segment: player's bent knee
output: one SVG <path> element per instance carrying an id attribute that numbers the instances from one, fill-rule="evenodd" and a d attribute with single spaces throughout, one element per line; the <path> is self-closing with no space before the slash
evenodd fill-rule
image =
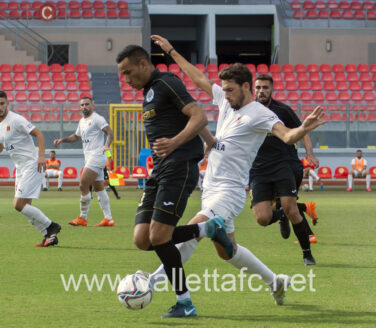
<path id="1" fill-rule="evenodd" d="M 134 244 L 140 249 L 143 250 L 149 250 L 151 246 L 150 240 L 149 239 L 144 237 L 140 238 L 140 236 L 134 236 L 133 239 Z"/>
<path id="2" fill-rule="evenodd" d="M 259 216 L 261 217 L 256 217 L 257 223 L 262 226 L 266 226 L 268 225 L 270 221 L 270 217 L 264 216 Z"/>

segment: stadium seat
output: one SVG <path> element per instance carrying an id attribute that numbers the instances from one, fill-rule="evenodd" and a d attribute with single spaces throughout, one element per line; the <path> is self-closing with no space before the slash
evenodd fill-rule
<path id="1" fill-rule="evenodd" d="M 141 91 L 137 91 L 135 94 L 135 101 L 139 102 L 143 102 L 143 93 Z"/>
<path id="2" fill-rule="evenodd" d="M 39 91 L 39 86 L 37 82 L 31 82 L 27 83 L 27 91 Z"/>
<path id="3" fill-rule="evenodd" d="M 100 19 L 104 19 L 106 16 L 106 15 L 104 10 L 96 9 L 94 12 L 94 18 Z"/>
<path id="4" fill-rule="evenodd" d="M 269 73 L 269 69 L 267 65 L 265 64 L 258 64 L 256 68 L 256 72 L 259 74 L 267 74 Z"/>
<path id="5" fill-rule="evenodd" d="M 359 91 L 361 90 L 361 86 L 360 86 L 359 82 L 355 81 L 357 82 L 350 82 L 349 86 L 349 90 L 354 91 Z"/>
<path id="6" fill-rule="evenodd" d="M 344 68 L 342 64 L 334 64 L 332 67 L 332 72 L 336 73 L 340 73 L 344 72 Z"/>
<path id="7" fill-rule="evenodd" d="M 71 114 L 69 118 L 70 121 L 79 121 L 82 117 L 82 115 L 80 113 L 75 112 L 71 113 Z"/>
<path id="8" fill-rule="evenodd" d="M 331 71 L 331 66 L 328 64 L 321 64 L 319 68 L 319 71 L 322 73 L 330 73 Z"/>
<path id="9" fill-rule="evenodd" d="M 293 91 L 289 92 L 288 92 L 287 96 L 287 100 L 291 102 L 297 102 L 299 100 L 299 96 L 297 92 Z"/>
<path id="10" fill-rule="evenodd" d="M 89 82 L 79 82 L 79 86 L 78 87 L 79 91 L 91 91 L 91 87 Z"/>
<path id="11" fill-rule="evenodd" d="M 360 72 L 359 81 L 363 82 L 367 81 L 371 81 L 371 77 L 369 73 L 367 72 L 362 72 L 361 74 Z"/>
<path id="12" fill-rule="evenodd" d="M 63 120 L 64 122 L 69 121 L 69 117 L 67 113 L 63 113 Z M 59 115 L 61 114 L 57 114 L 56 119 L 58 121 L 60 121 L 61 116 Z"/>
<path id="13" fill-rule="evenodd" d="M 24 68 L 22 64 L 14 64 L 12 67 L 12 72 L 15 73 L 22 73 L 24 72 Z"/>
<path id="14" fill-rule="evenodd" d="M 53 90 L 56 91 L 65 91 L 65 86 L 63 82 L 54 82 L 53 86 Z M 50 83 L 48 82 L 43 82 L 46 83 Z M 49 90 L 44 90 L 47 91 Z"/>
<path id="15" fill-rule="evenodd" d="M 19 103 L 26 103 L 27 100 L 27 96 L 25 92 L 17 92 L 15 96 L 15 101 Z"/>
<path id="16" fill-rule="evenodd" d="M 50 82 L 41 82 L 40 87 L 40 91 L 52 91 L 52 87 Z M 30 81 L 29 83 L 31 83 Z"/>
<path id="17" fill-rule="evenodd" d="M 104 9 L 105 7 L 105 6 L 103 2 L 99 0 L 95 0 L 94 2 L 93 0 L 92 7 L 95 9 Z"/>
<path id="18" fill-rule="evenodd" d="M 38 81 L 38 77 L 36 73 L 34 72 L 30 72 L 26 74 L 26 81 L 31 82 L 33 82 Z"/>
<path id="19" fill-rule="evenodd" d="M 330 113 L 329 116 L 329 120 L 332 121 L 343 121 L 343 117 L 341 113 Z"/>
<path id="20" fill-rule="evenodd" d="M 307 67 L 307 72 L 311 73 L 315 73 L 319 72 L 319 69 L 317 64 L 308 64 Z"/>
<path id="21" fill-rule="evenodd" d="M 33 121 L 43 121 L 43 118 L 41 113 L 32 113 L 30 116 L 30 120 Z"/>
<path id="22" fill-rule="evenodd" d="M 301 81 L 299 82 L 298 83 L 298 89 L 301 91 L 306 91 L 310 90 L 310 86 L 309 82 L 305 81 Z"/>
<path id="23" fill-rule="evenodd" d="M 346 10 L 350 9 L 350 5 L 348 1 L 342 0 L 340 1 L 339 2 L 339 6 L 338 4 L 339 9 Z"/>
<path id="24" fill-rule="evenodd" d="M 346 20 L 352 20 L 354 18 L 353 15 L 352 11 L 350 10 L 346 10 L 342 11 L 341 19 L 342 18 Z"/>
<path id="25" fill-rule="evenodd" d="M 317 175 L 318 175 L 320 179 L 331 179 L 332 177 L 332 172 L 330 168 L 331 167 L 323 166 L 321 167 L 319 167 Z"/>
<path id="26" fill-rule="evenodd" d="M 317 102 L 319 103 L 324 102 L 324 97 L 322 92 L 320 91 L 315 91 L 317 92 L 313 92 L 312 97 L 312 101 Z"/>
<path id="27" fill-rule="evenodd" d="M 342 72 L 336 72 L 334 78 L 335 81 L 337 82 L 342 81 L 346 81 L 346 75 Z"/>
<path id="28" fill-rule="evenodd" d="M 110 19 L 116 19 L 117 17 L 117 11 L 115 10 L 107 10 L 107 18 Z"/>
<path id="29" fill-rule="evenodd" d="M 25 81 L 25 77 L 23 73 L 14 73 L 13 77 L 13 81 L 16 82 L 23 82 Z"/>
<path id="30" fill-rule="evenodd" d="M 203 64 L 197 63 L 199 64 L 195 64 L 194 66 L 201 71 L 201 72 L 205 74 L 206 72 L 206 68 Z"/>
<path id="31" fill-rule="evenodd" d="M 1 81 L 4 82 L 12 82 L 13 80 L 11 73 L 5 72 L 1 74 Z"/>
<path id="32" fill-rule="evenodd" d="M 11 65 L 9 64 L 1 64 L 0 67 L 0 72 L 3 73 L 11 73 Z"/>
<path id="33" fill-rule="evenodd" d="M 252 74 L 256 74 L 256 68 L 254 64 L 246 64 L 246 65 L 251 72 Z M 225 66 L 221 66 L 220 64 L 218 71 L 221 71 L 223 68 L 228 67 L 228 64 L 222 64 Z"/>
<path id="34" fill-rule="evenodd" d="M 328 81 L 333 81 L 333 74 L 332 76 L 331 72 L 326 72 L 322 73 L 322 75 L 321 80 L 325 82 Z"/>
<path id="35" fill-rule="evenodd" d="M 359 102 L 363 100 L 363 96 L 361 92 L 352 92 L 350 98 L 353 102 Z"/>
<path id="36" fill-rule="evenodd" d="M 78 88 L 76 82 L 67 82 L 65 88 L 65 90 L 70 91 L 78 91 Z"/>
<path id="37" fill-rule="evenodd" d="M 46 92 L 42 92 L 41 99 L 44 102 L 49 103 L 53 101 L 53 96 L 51 92 L 47 91 Z"/>
<path id="38" fill-rule="evenodd" d="M 82 0 L 81 3 L 81 9 L 85 10 L 92 9 L 92 2 L 88 0 Z"/>
<path id="39" fill-rule="evenodd" d="M 162 63 L 158 64 L 157 63 L 156 68 L 161 72 L 167 72 L 168 70 L 167 65 Z"/>
<path id="40" fill-rule="evenodd" d="M 370 171 L 371 178 L 375 179 L 376 177 L 376 166 L 373 166 L 369 168 L 369 173 Z"/>
<path id="41" fill-rule="evenodd" d="M 205 103 L 210 102 L 212 100 L 210 96 L 205 92 L 199 92 L 198 99 L 198 101 Z"/>
<path id="42" fill-rule="evenodd" d="M 275 92 L 274 95 L 274 99 L 280 101 L 284 102 L 285 101 L 287 100 L 287 97 L 285 93 L 283 92 L 277 91 L 279 92 Z"/>
<path id="43" fill-rule="evenodd" d="M 273 86 L 274 88 L 274 90 L 285 90 L 285 89 L 284 85 L 282 81 L 276 81 Z"/>
<path id="44" fill-rule="evenodd" d="M 54 101 L 60 103 L 65 102 L 66 100 L 66 96 L 64 92 L 55 92 L 54 97 Z"/>
<path id="45" fill-rule="evenodd" d="M 335 90 L 335 86 L 333 82 L 331 81 L 326 81 L 325 83 L 324 81 L 323 89 L 326 91 L 333 91 Z"/>
<path id="46" fill-rule="evenodd" d="M 128 8 L 128 2 L 124 0 L 118 0 L 117 3 L 117 8 L 120 10 L 127 10 Z"/>
<path id="47" fill-rule="evenodd" d="M 49 66 L 46 64 L 39 64 L 37 68 L 38 73 L 49 73 Z"/>
<path id="48" fill-rule="evenodd" d="M 39 92 L 30 92 L 28 95 L 28 101 L 34 103 L 40 102 L 40 97 Z"/>
<path id="49" fill-rule="evenodd" d="M 281 68 L 279 64 L 271 64 L 269 68 L 269 72 L 272 73 L 279 73 L 281 72 Z"/>
<path id="50" fill-rule="evenodd" d="M 363 96 L 363 100 L 367 102 L 371 102 L 371 103 L 375 102 L 376 98 L 375 100 L 375 94 L 372 92 L 365 92 Z"/>
<path id="51" fill-rule="evenodd" d="M 6 91 L 13 91 L 13 86 L 12 82 L 2 82 L 1 86 L 1 90 Z"/>
<path id="52" fill-rule="evenodd" d="M 321 82 L 319 81 L 312 81 L 311 84 L 311 90 L 314 91 L 321 91 L 323 87 L 322 86 Z"/>
<path id="53" fill-rule="evenodd" d="M 306 103 L 310 103 L 312 99 L 311 93 L 309 92 L 304 92 L 300 93 L 300 100 Z"/>
<path id="54" fill-rule="evenodd" d="M 339 91 L 347 91 L 348 89 L 347 83 L 343 81 L 339 81 L 341 82 L 337 82 L 336 85 L 336 90 Z"/>
<path id="55" fill-rule="evenodd" d="M 60 73 L 62 72 L 62 68 L 60 64 L 54 63 L 55 64 L 51 64 L 50 67 L 50 72 L 53 73 Z"/>
<path id="56" fill-rule="evenodd" d="M 0 178 L 4 178 L 6 179 L 10 178 L 10 172 L 8 167 L 0 167 Z"/>
<path id="57" fill-rule="evenodd" d="M 145 187 L 145 180 L 147 179 L 148 175 L 146 167 L 140 166 L 135 166 L 132 171 L 132 178 L 141 179 L 142 179 L 142 184 L 143 190 Z"/>
<path id="58" fill-rule="evenodd" d="M 277 72 L 273 73 L 271 75 L 274 82 L 277 81 L 283 81 L 283 78 L 281 73 Z"/>
<path id="59" fill-rule="evenodd" d="M 313 1 L 309 0 L 304 0 L 303 3 L 303 9 L 307 10 L 314 9 L 315 9 L 315 3 Z"/>
<path id="60" fill-rule="evenodd" d="M 350 97 L 348 93 L 346 92 L 339 92 L 338 96 L 338 100 L 342 102 L 348 102 L 350 99 Z"/>
<path id="61" fill-rule="evenodd" d="M 74 167 L 65 167 L 63 171 L 63 178 L 72 179 L 78 178 L 77 177 L 77 169 Z"/>
<path id="62" fill-rule="evenodd" d="M 26 64 L 25 67 L 25 72 L 28 73 L 35 73 L 37 72 L 37 68 L 35 64 Z"/>
<path id="63" fill-rule="evenodd" d="M 373 8 L 373 2 L 368 0 L 364 0 L 362 5 L 362 9 L 365 10 L 372 10 Z"/>
<path id="64" fill-rule="evenodd" d="M 372 82 L 362 82 L 361 85 L 361 90 L 365 91 L 369 91 L 373 90 Z"/>
<path id="65" fill-rule="evenodd" d="M 296 78 L 296 80 L 300 82 L 301 81 L 308 81 L 308 77 L 306 73 L 304 72 L 298 72 Z"/>
<path id="66" fill-rule="evenodd" d="M 318 17 L 317 11 L 315 10 L 307 10 L 304 17 L 306 18 L 304 19 L 317 19 Z"/>
<path id="67" fill-rule="evenodd" d="M 309 75 L 309 81 L 321 81 L 321 78 L 319 73 L 317 72 L 310 72 Z"/>
<path id="68" fill-rule="evenodd" d="M 282 67 L 282 72 L 287 73 L 292 73 L 294 72 L 294 68 L 293 65 L 289 64 L 283 64 Z"/>
<path id="69" fill-rule="evenodd" d="M 297 89 L 297 85 L 295 81 L 287 81 L 285 85 L 285 89 L 288 91 L 296 91 Z"/>
<path id="70" fill-rule="evenodd" d="M 208 64 L 206 68 L 206 71 L 209 73 L 214 72 L 218 72 L 218 68 L 216 64 Z"/>
<path id="71" fill-rule="evenodd" d="M 358 20 L 363 20 L 365 19 L 365 15 L 363 11 L 358 10 L 354 12 L 353 15 L 353 19 Z"/>
<path id="72" fill-rule="evenodd" d="M 79 102 L 80 99 L 78 93 L 74 92 L 68 92 L 67 97 L 67 101 L 71 103 L 75 103 Z"/>
<path id="73" fill-rule="evenodd" d="M 347 178 L 347 177 L 349 173 L 349 172 L 348 168 L 343 166 L 338 166 L 340 167 L 336 167 L 334 175 L 335 178 L 340 179 Z"/>
<path id="74" fill-rule="evenodd" d="M 50 77 L 49 73 L 43 72 L 41 73 L 39 73 L 38 80 L 38 81 L 42 82 L 46 82 L 50 81 Z"/>
<path id="75" fill-rule="evenodd" d="M 292 72 L 288 72 L 284 73 L 284 81 L 295 81 L 295 74 Z"/>
<path id="76" fill-rule="evenodd" d="M 135 101 L 134 95 L 133 92 L 125 92 L 123 93 L 121 98 L 123 102 L 131 102 Z"/>
<path id="77" fill-rule="evenodd" d="M 26 84 L 23 82 L 16 82 L 14 85 L 14 91 L 26 91 Z"/>
<path id="78" fill-rule="evenodd" d="M 302 8 L 301 4 L 301 1 L 299 0 L 292 0 L 290 4 L 290 8 L 293 9 L 300 9 Z"/>
<path id="79" fill-rule="evenodd" d="M 180 71 L 181 71 L 179 66 L 177 64 L 173 63 L 168 66 L 168 71 L 175 74 L 180 73 Z"/>
<path id="80" fill-rule="evenodd" d="M 334 92 L 326 92 L 325 96 L 325 100 L 329 102 L 336 102 L 337 100 L 337 94 Z"/>
<path id="81" fill-rule="evenodd" d="M 118 18 L 123 19 L 128 19 L 130 18 L 130 14 L 128 10 L 119 10 L 118 13 Z"/>
<path id="82" fill-rule="evenodd" d="M 298 73 L 299 76 L 299 73 L 304 73 L 306 72 L 306 68 L 304 64 L 296 64 L 294 69 L 296 73 Z"/>
<path id="83" fill-rule="evenodd" d="M 368 118 L 366 113 L 359 113 L 358 119 L 360 120 L 358 121 L 367 121 L 368 119 Z"/>
<path id="84" fill-rule="evenodd" d="M 221 63 L 223 64 L 220 64 L 218 69 L 219 71 L 219 72 L 225 68 L 230 66 L 228 65 L 230 64 L 225 63 Z M 248 67 L 249 69 L 249 66 Z M 375 71 L 376 73 L 376 70 Z"/>
<path id="85" fill-rule="evenodd" d="M 130 173 L 128 167 L 124 166 L 120 166 L 116 168 L 115 173 L 123 175 L 124 179 L 126 179 L 130 177 Z"/>
<path id="86" fill-rule="evenodd" d="M 351 82 L 352 81 L 358 81 L 358 76 L 356 72 L 351 72 L 347 73 L 347 75 L 346 80 Z"/>
<path id="87" fill-rule="evenodd" d="M 196 85 L 192 82 L 191 81 L 187 81 L 185 84 L 186 89 L 189 91 L 196 91 L 197 89 Z"/>

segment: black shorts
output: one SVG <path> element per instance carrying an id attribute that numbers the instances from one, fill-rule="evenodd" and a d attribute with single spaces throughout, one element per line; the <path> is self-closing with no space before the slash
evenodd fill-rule
<path id="1" fill-rule="evenodd" d="M 301 185 L 302 180 L 303 180 L 304 171 L 303 164 L 300 162 L 302 161 L 291 161 L 290 164 L 294 173 L 296 183 L 296 187 L 298 191 Z"/>
<path id="2" fill-rule="evenodd" d="M 277 198 L 285 196 L 297 197 L 297 192 L 295 176 L 293 169 L 290 165 L 284 165 L 274 173 L 269 175 L 258 175 L 251 177 L 250 196 L 252 201 L 251 206 L 263 201 L 272 201 Z"/>
<path id="3" fill-rule="evenodd" d="M 138 207 L 135 220 L 135 224 L 145 223 L 149 223 L 153 220 L 170 225 L 175 226 L 183 215 L 188 199 L 190 195 L 197 185 L 199 174 L 199 170 L 197 162 L 193 160 L 188 161 L 172 162 L 163 164 L 153 171 L 151 178 L 147 181 L 145 190 Z"/>

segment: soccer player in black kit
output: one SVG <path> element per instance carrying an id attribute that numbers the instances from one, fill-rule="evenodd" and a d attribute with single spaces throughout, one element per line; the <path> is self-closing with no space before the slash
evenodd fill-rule
<path id="1" fill-rule="evenodd" d="M 266 137 L 265 141 L 259 150 L 250 172 L 250 195 L 252 199 L 252 208 L 257 220 L 259 224 L 265 226 L 280 221 L 281 227 L 281 233 L 284 238 L 288 238 L 290 231 L 289 223 L 286 217 L 291 221 L 294 232 L 297 237 L 303 252 L 304 265 L 315 265 L 315 261 L 311 253 L 309 235 L 313 234 L 306 220 L 303 212 L 307 210 L 306 204 L 296 204 L 298 191 L 303 175 L 303 169 L 302 164 L 297 155 L 296 149 L 294 145 L 288 145 L 282 142 L 277 138 L 271 135 Z M 292 128 L 302 125 L 299 119 L 290 107 L 271 98 L 273 87 L 273 81 L 271 77 L 267 75 L 259 75 L 255 81 L 255 95 L 257 100 L 265 106 L 272 110 L 287 127 Z M 313 156 L 310 138 L 306 135 L 302 140 L 306 149 L 308 158 L 317 166 L 319 161 Z M 283 209 L 272 211 L 272 201 L 278 198 Z"/>
<path id="2" fill-rule="evenodd" d="M 116 60 L 120 74 L 124 75 L 127 82 L 134 88 L 139 90 L 143 89 L 143 117 L 146 134 L 152 149 L 154 168 L 137 209 L 134 231 L 134 242 L 138 248 L 145 250 L 154 250 L 163 264 L 167 275 L 176 292 L 178 302 L 162 317 L 186 317 L 196 315 L 196 310 L 192 303 L 186 284 L 180 253 L 175 244 L 199 237 L 199 228 L 197 224 L 175 228 L 185 209 L 189 196 L 196 187 L 199 175 L 198 168 L 198 163 L 203 157 L 203 145 L 198 133 L 207 142 L 214 140 L 206 126 L 207 122 L 206 116 L 187 91 L 181 80 L 173 74 L 159 72 L 152 64 L 148 53 L 142 47 L 135 45 L 130 45 L 120 52 Z M 214 236 L 221 245 L 219 233 L 227 243 L 231 243 L 223 227 L 218 227 L 212 219 L 204 224 L 214 226 Z"/>

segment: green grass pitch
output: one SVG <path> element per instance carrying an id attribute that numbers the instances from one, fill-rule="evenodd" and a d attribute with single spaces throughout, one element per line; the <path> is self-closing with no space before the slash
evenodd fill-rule
<path id="1" fill-rule="evenodd" d="M 283 240 L 279 234 L 279 224 L 263 228 L 258 225 L 250 211 L 248 201 L 243 212 L 236 220 L 236 238 L 240 244 L 250 249 L 275 272 L 293 275 L 300 274 L 306 277 L 311 268 L 315 276 L 313 283 L 314 292 L 307 288 L 300 292 L 289 289 L 283 306 L 276 306 L 268 291 L 253 292 L 246 288 L 242 291 L 205 291 L 203 287 L 191 295 L 199 315 L 195 318 L 181 319 L 159 319 L 176 302 L 173 291 L 155 293 L 151 304 L 143 310 L 131 311 L 121 306 L 107 279 L 99 292 L 95 284 L 90 292 L 83 278 L 77 292 L 72 287 L 66 292 L 61 275 L 67 280 L 71 274 L 78 280 L 81 274 L 86 276 L 89 283 L 95 274 L 100 281 L 106 274 L 112 279 L 139 270 L 152 271 L 160 264 L 154 252 L 146 252 L 136 249 L 132 241 L 132 234 L 135 211 L 141 195 L 139 190 L 121 190 L 121 200 L 116 200 L 110 193 L 112 210 L 116 225 L 112 228 L 100 228 L 94 227 L 103 217 L 95 196 L 92 202 L 87 227 L 70 227 L 67 222 L 79 214 L 79 189 L 67 188 L 61 193 L 52 188 L 33 203 L 62 226 L 58 247 L 36 248 L 32 246 L 42 240 L 41 235 L 12 206 L 13 190 L 2 186 L 0 190 L 0 327 L 104 327 L 290 327 L 376 327 L 376 321 L 376 259 L 376 215 L 375 194 L 359 190 L 349 193 L 333 190 L 317 191 L 313 193 L 301 193 L 301 201 L 316 201 L 319 223 L 313 229 L 318 238 L 318 243 L 311 246 L 317 262 L 317 267 L 304 267 L 299 246 L 294 243 L 296 237 L 292 234 L 288 240 Z M 206 268 L 210 272 L 216 269 L 221 278 L 226 273 L 237 275 L 239 270 L 218 258 L 209 240 L 202 240 L 190 261 L 185 264 L 186 274 L 195 273 L 202 277 Z M 200 208 L 200 192 L 193 192 L 181 223 L 187 222 Z"/>

